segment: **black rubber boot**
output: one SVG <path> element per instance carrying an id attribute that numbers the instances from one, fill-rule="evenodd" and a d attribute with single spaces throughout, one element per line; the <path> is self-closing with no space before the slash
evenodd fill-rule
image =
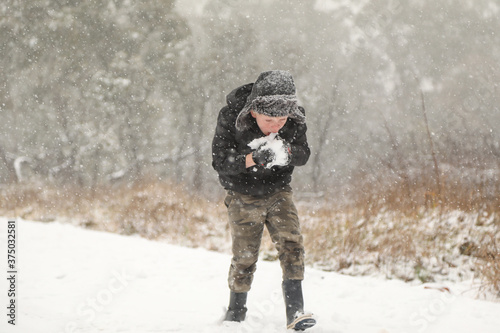
<path id="1" fill-rule="evenodd" d="M 283 294 L 285 302 L 286 307 L 287 329 L 293 329 L 297 331 L 302 331 L 315 325 L 316 321 L 312 316 L 312 314 L 308 314 L 304 313 L 304 305 L 302 289 L 300 280 L 285 280 L 282 284 Z"/>
<path id="2" fill-rule="evenodd" d="M 238 293 L 231 291 L 230 296 L 230 300 L 228 309 L 225 316 L 224 321 L 240 322 L 245 320 L 247 309 L 246 307 L 247 293 Z"/>

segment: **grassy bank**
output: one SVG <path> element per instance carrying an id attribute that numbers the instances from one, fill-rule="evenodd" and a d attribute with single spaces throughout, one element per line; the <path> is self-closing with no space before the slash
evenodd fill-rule
<path id="1" fill-rule="evenodd" d="M 378 205 L 376 209 L 367 209 L 367 202 L 342 206 L 332 206 L 332 200 L 325 197 L 302 199 L 298 196 L 297 201 L 305 242 L 308 264 L 326 270 L 356 275 L 382 274 L 389 278 L 394 278 L 406 281 L 427 282 L 459 281 L 474 278 L 481 282 L 481 291 L 500 295 L 500 208 L 486 204 L 479 208 L 466 210 L 444 204 L 415 207 L 391 205 Z M 1 189 L 0 215 L 44 222 L 58 221 L 75 224 L 88 228 L 129 235 L 139 235 L 149 239 L 160 240 L 191 247 L 202 247 L 216 251 L 230 253 L 230 241 L 225 208 L 221 198 L 208 199 L 189 193 L 177 185 L 155 182 L 147 182 L 137 185 L 99 188 L 92 190 L 26 185 L 9 186 Z M 277 254 L 268 236 L 263 238 L 262 257 L 266 260 L 276 260 Z"/>

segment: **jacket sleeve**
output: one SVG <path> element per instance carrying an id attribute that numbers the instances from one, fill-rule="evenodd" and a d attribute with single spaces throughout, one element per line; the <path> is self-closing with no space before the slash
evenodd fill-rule
<path id="1" fill-rule="evenodd" d="M 298 130 L 291 145 L 291 158 L 290 165 L 295 166 L 301 166 L 306 164 L 309 158 L 310 154 L 310 149 L 308 145 L 306 134 L 307 128 L 306 124 L 301 124 L 298 126 Z"/>
<path id="2" fill-rule="evenodd" d="M 301 166 L 306 164 L 310 156 L 310 149 L 308 145 L 306 133 L 307 131 L 307 126 L 304 122 L 303 124 L 298 124 L 297 130 L 291 143 L 291 158 L 290 165 L 295 166 Z M 301 107 L 299 107 L 301 111 L 305 114 L 305 110 Z"/>
<path id="3" fill-rule="evenodd" d="M 219 113 L 214 137 L 212 143 L 212 166 L 219 174 L 230 175 L 235 175 L 241 173 L 246 172 L 246 156 L 238 152 L 238 148 L 235 136 L 235 117 L 231 117 L 230 114 L 231 110 L 226 106 Z"/>

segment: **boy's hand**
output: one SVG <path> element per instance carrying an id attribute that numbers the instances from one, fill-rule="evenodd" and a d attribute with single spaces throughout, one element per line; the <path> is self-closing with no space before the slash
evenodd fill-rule
<path id="1" fill-rule="evenodd" d="M 268 167 L 275 159 L 275 155 L 274 151 L 268 148 L 266 148 L 258 147 L 260 148 L 252 152 L 252 158 L 256 164 L 264 167 Z"/>

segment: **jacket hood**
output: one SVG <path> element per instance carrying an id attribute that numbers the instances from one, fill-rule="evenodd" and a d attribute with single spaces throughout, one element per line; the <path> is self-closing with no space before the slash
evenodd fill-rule
<path id="1" fill-rule="evenodd" d="M 232 109 L 240 111 L 245 105 L 248 97 L 251 93 L 253 85 L 253 83 L 249 83 L 239 87 L 230 92 L 226 97 L 226 101 L 228 106 Z"/>

